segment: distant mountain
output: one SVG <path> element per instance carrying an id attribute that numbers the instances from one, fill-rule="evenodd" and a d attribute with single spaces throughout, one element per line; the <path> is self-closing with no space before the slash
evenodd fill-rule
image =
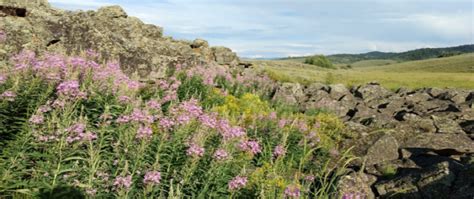
<path id="1" fill-rule="evenodd" d="M 467 53 L 471 53 L 474 52 L 474 44 L 467 45 L 463 45 L 454 47 L 440 48 L 425 48 L 408 51 L 399 53 L 387 52 L 382 52 L 376 51 L 360 54 L 339 54 L 331 55 L 327 56 L 333 63 L 348 64 L 364 60 L 383 59 L 387 59 L 401 61 L 408 61 L 421 60 L 433 58 L 446 57 Z"/>

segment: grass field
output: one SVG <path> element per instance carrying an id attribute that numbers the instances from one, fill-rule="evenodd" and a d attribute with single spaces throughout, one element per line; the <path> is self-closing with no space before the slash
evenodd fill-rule
<path id="1" fill-rule="evenodd" d="M 377 81 L 387 88 L 394 89 L 401 87 L 415 88 L 430 87 L 439 87 L 441 88 L 450 87 L 470 89 L 474 89 L 474 54 L 465 54 L 451 57 L 399 63 L 380 66 L 382 62 L 387 63 L 387 60 L 366 61 L 360 62 L 352 69 L 342 69 L 334 70 L 321 68 L 316 66 L 308 65 L 292 61 L 258 61 L 254 62 L 257 68 L 267 71 L 271 77 L 277 80 L 287 82 L 298 82 L 304 84 L 308 84 L 314 82 L 337 83 L 342 83 L 349 86 L 366 83 L 372 81 Z M 364 62 L 369 65 L 364 66 Z"/>

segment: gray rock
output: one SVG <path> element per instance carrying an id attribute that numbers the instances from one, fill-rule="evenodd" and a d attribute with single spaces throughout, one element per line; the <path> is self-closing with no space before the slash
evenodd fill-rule
<path id="1" fill-rule="evenodd" d="M 330 92 L 330 97 L 335 100 L 339 100 L 343 97 L 350 94 L 349 90 L 347 89 L 345 85 L 341 84 L 336 84 L 334 85 L 330 85 L 329 88 Z"/>
<path id="2" fill-rule="evenodd" d="M 192 44 L 192 46 L 191 44 L 192 48 L 199 48 L 203 47 L 205 48 L 209 47 L 209 45 L 207 41 L 202 39 L 195 39 Z"/>
<path id="3" fill-rule="evenodd" d="M 119 6 L 106 6 L 98 9 L 97 14 L 98 16 L 110 18 L 125 18 L 128 16 L 126 12 Z"/>
<path id="4" fill-rule="evenodd" d="M 374 186 L 378 194 L 383 198 L 430 198 L 450 198 L 450 188 L 454 183 L 456 175 L 450 168 L 450 162 L 441 162 L 423 171 L 417 172 L 390 180 L 377 183 Z"/>
<path id="5" fill-rule="evenodd" d="M 434 116 L 432 116 L 432 120 L 433 120 L 435 126 L 436 126 L 438 134 L 439 133 L 462 133 L 464 132 L 460 125 L 451 119 Z"/>
<path id="6" fill-rule="evenodd" d="M 303 97 L 304 97 L 303 89 L 301 85 L 297 83 L 283 83 L 278 89 L 275 94 L 273 98 L 274 101 L 277 101 L 289 104 L 296 105 L 299 103 L 299 99 Z"/>
<path id="7" fill-rule="evenodd" d="M 450 134 L 452 133 L 446 134 L 439 133 L 435 134 L 423 134 L 412 138 L 402 145 L 403 148 L 419 148 L 433 150 L 438 151 L 447 150 L 451 150 L 455 151 L 459 153 L 470 153 L 474 152 L 474 143 L 469 137 L 464 134 Z"/>
<path id="8" fill-rule="evenodd" d="M 339 192 L 341 196 L 345 194 L 350 194 L 357 195 L 361 198 L 371 199 L 375 198 L 375 197 L 370 187 L 375 181 L 375 177 L 363 173 L 353 172 L 351 174 L 343 176 L 340 181 L 339 181 L 337 186 L 338 188 L 338 192 Z"/>
<path id="9" fill-rule="evenodd" d="M 366 157 L 366 164 L 368 165 L 372 165 L 384 162 L 384 161 L 388 161 L 398 159 L 399 155 L 398 150 L 399 146 L 397 140 L 393 137 L 392 136 L 387 134 L 380 138 L 368 149 Z"/>

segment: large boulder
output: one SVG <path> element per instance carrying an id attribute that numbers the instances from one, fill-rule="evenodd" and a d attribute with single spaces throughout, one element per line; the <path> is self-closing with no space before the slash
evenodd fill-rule
<path id="1" fill-rule="evenodd" d="M 474 153 L 474 143 L 468 136 L 464 134 L 440 133 L 435 134 L 422 134 L 412 138 L 402 145 L 402 148 L 423 149 L 446 153 L 456 154 L 457 153 Z"/>
<path id="2" fill-rule="evenodd" d="M 338 189 L 339 195 L 343 196 L 346 195 L 351 195 L 357 198 L 373 199 L 375 197 L 371 189 L 371 185 L 376 181 L 375 177 L 363 173 L 357 172 L 353 172 L 349 174 L 348 175 L 342 176 L 338 183 Z"/>
<path id="3" fill-rule="evenodd" d="M 398 150 L 399 147 L 398 142 L 394 137 L 388 134 L 386 134 L 377 140 L 373 145 L 369 147 L 366 156 L 366 164 L 368 165 L 372 165 L 384 162 L 386 161 L 398 159 L 399 155 Z"/>
<path id="4" fill-rule="evenodd" d="M 382 198 L 426 198 L 430 199 L 441 198 L 451 198 L 451 186 L 453 186 L 456 179 L 456 172 L 450 169 L 450 162 L 441 162 L 423 171 L 417 172 L 404 176 L 390 180 L 377 183 L 374 186 L 378 194 Z"/>
<path id="5" fill-rule="evenodd" d="M 300 84 L 296 83 L 283 83 L 277 90 L 273 98 L 274 102 L 275 101 L 281 102 L 293 105 L 298 105 L 299 102 L 302 97 L 304 97 L 303 88 Z"/>
<path id="6" fill-rule="evenodd" d="M 452 120 L 444 117 L 431 116 L 433 121 L 435 126 L 436 126 L 438 134 L 439 133 L 463 133 L 463 130 L 459 124 Z"/>
<path id="7" fill-rule="evenodd" d="M 119 6 L 111 6 L 103 7 L 96 11 L 65 11 L 49 7 L 46 0 L 37 1 L 25 0 L 5 0 L 0 2 L 0 6 L 11 6 L 15 9 L 24 9 L 27 14 L 23 16 L 3 14 L 0 18 L 0 27 L 6 34 L 8 39 L 0 47 L 0 60 L 6 60 L 23 49 L 39 52 L 49 51 L 61 54 L 78 54 L 89 49 L 96 51 L 101 57 L 120 61 L 122 69 L 128 75 L 145 80 L 155 79 L 164 77 L 166 69 L 174 67 L 178 64 L 185 66 L 198 65 L 213 65 L 217 63 L 229 65 L 238 65 L 238 56 L 227 48 L 222 47 L 210 48 L 204 40 L 197 40 L 193 43 L 191 42 L 175 40 L 169 37 L 163 37 L 163 28 L 150 24 L 146 24 L 137 18 L 128 16 L 126 12 Z M 198 50 L 193 48 L 199 46 Z"/>
<path id="8" fill-rule="evenodd" d="M 216 62 L 223 65 L 229 65 L 234 66 L 238 65 L 239 61 L 238 57 L 237 57 L 236 53 L 232 52 L 232 50 L 228 48 L 220 46 L 218 47 L 212 47 L 212 51 Z"/>

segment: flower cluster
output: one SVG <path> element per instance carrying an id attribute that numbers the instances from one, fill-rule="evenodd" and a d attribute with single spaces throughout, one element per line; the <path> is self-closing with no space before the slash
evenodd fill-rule
<path id="1" fill-rule="evenodd" d="M 186 150 L 186 154 L 189 156 L 196 157 L 202 157 L 204 155 L 205 149 L 202 147 L 194 143 L 191 143 L 187 151 Z"/>
<path id="2" fill-rule="evenodd" d="M 0 75 L 0 85 L 4 84 L 6 82 L 7 78 L 5 75 Z"/>
<path id="3" fill-rule="evenodd" d="M 12 102 L 15 101 L 16 96 L 17 96 L 15 92 L 11 91 L 6 91 L 0 95 L 0 99 L 4 99 L 3 100 Z"/>
<path id="4" fill-rule="evenodd" d="M 252 153 L 254 155 L 255 155 L 261 152 L 261 148 L 259 143 L 258 142 L 253 140 L 248 140 L 250 141 L 242 141 L 239 143 L 239 147 L 242 151 L 246 151 Z"/>
<path id="5" fill-rule="evenodd" d="M 135 108 L 130 115 L 123 115 L 119 117 L 116 121 L 118 123 L 124 123 L 135 122 L 139 123 L 148 124 L 152 123 L 155 121 L 155 117 L 151 115 L 150 115 L 148 111 Z"/>
<path id="6" fill-rule="evenodd" d="M 157 171 L 150 171 L 146 173 L 144 177 L 143 183 L 149 185 L 155 185 L 160 183 L 161 179 L 161 173 Z"/>
<path id="7" fill-rule="evenodd" d="M 277 145 L 274 150 L 273 153 L 274 157 L 278 157 L 282 156 L 286 154 L 286 148 L 285 150 L 284 146 L 280 145 Z"/>
<path id="8" fill-rule="evenodd" d="M 236 190 L 240 189 L 246 186 L 248 179 L 247 181 L 247 177 L 237 176 L 230 181 L 229 180 L 228 186 L 229 190 L 233 191 Z"/>
<path id="9" fill-rule="evenodd" d="M 289 185 L 291 186 L 287 186 L 284 192 L 284 194 L 286 197 L 293 198 L 299 198 L 301 195 L 299 187 L 295 185 Z"/>
<path id="10" fill-rule="evenodd" d="M 150 127 L 144 126 L 140 126 L 140 127 L 137 132 L 136 137 L 138 139 L 144 139 L 151 138 L 153 133 L 152 129 Z"/>
<path id="11" fill-rule="evenodd" d="M 131 187 L 132 183 L 132 176 L 130 175 L 126 176 L 118 176 L 116 177 L 114 182 L 113 185 L 120 189 L 121 188 L 129 189 Z"/>
<path id="12" fill-rule="evenodd" d="M 76 141 L 91 141 L 97 139 L 97 135 L 95 133 L 88 131 L 86 131 L 86 125 L 82 123 L 77 123 L 66 129 L 66 132 L 71 133 L 66 139 L 66 140 L 68 143 L 72 143 Z"/>
<path id="13" fill-rule="evenodd" d="M 215 159 L 220 161 L 225 160 L 227 159 L 229 155 L 226 150 L 222 149 L 217 149 L 219 150 L 216 150 L 213 156 Z"/>
<path id="14" fill-rule="evenodd" d="M 65 81 L 59 84 L 56 89 L 57 89 L 57 93 L 59 96 L 63 96 L 67 98 L 65 99 L 84 99 L 86 98 L 86 94 L 85 93 L 80 91 L 80 86 L 78 81 L 74 80 L 69 80 L 71 81 Z"/>

